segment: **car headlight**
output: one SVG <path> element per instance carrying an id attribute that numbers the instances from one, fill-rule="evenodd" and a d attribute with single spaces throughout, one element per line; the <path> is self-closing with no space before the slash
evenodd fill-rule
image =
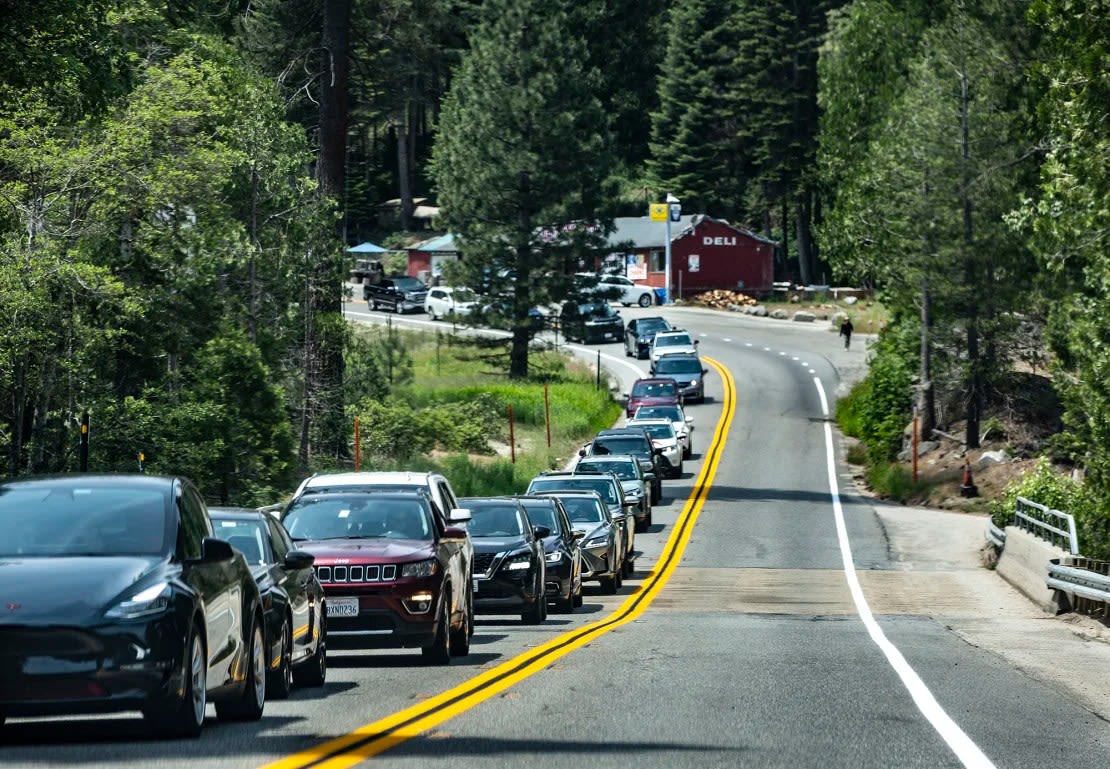
<path id="1" fill-rule="evenodd" d="M 438 564 L 435 558 L 416 562 L 407 563 L 402 566 L 401 575 L 404 578 L 413 578 L 428 577 L 433 575 L 437 572 Z"/>
<path id="2" fill-rule="evenodd" d="M 523 570 L 528 569 L 531 565 L 531 555 L 527 553 L 512 556 L 506 559 L 502 566 L 503 570 L 512 571 Z"/>
<path id="3" fill-rule="evenodd" d="M 608 544 L 608 536 L 602 536 L 598 537 L 595 537 L 585 541 L 583 547 L 590 548 L 604 546 Z"/>
<path id="4" fill-rule="evenodd" d="M 129 598 L 112 607 L 106 612 L 106 616 L 121 619 L 131 619 L 150 615 L 162 612 L 168 609 L 172 592 L 169 584 L 165 582 L 160 582 L 135 594 Z"/>
<path id="5" fill-rule="evenodd" d="M 638 497 L 642 496 L 642 489 L 635 489 L 625 490 L 625 495 L 631 497 Z"/>
<path id="6" fill-rule="evenodd" d="M 557 564 L 562 560 L 563 554 L 559 549 L 554 551 L 546 554 L 545 559 L 547 563 L 552 564 Z"/>

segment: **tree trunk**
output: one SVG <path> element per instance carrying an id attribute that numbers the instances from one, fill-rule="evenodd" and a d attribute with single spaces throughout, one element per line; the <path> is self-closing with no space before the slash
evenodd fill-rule
<path id="1" fill-rule="evenodd" d="M 973 251 L 973 230 L 972 207 L 969 188 L 971 181 L 969 129 L 969 85 L 966 71 L 961 70 L 959 74 L 961 90 L 960 103 L 962 176 L 960 193 L 963 225 L 963 258 L 964 286 L 968 293 L 966 297 L 967 325 L 967 351 L 969 370 L 965 440 L 968 449 L 980 447 L 979 433 L 983 397 L 982 366 L 980 359 L 977 296 L 974 290 L 976 274 Z"/>
<path id="2" fill-rule="evenodd" d="M 349 115 L 349 36 L 351 0 L 324 0 L 324 12 L 322 42 L 324 63 L 319 111 L 319 156 L 317 162 L 317 178 L 322 194 L 339 199 L 344 189 L 347 131 Z"/>
<path id="3" fill-rule="evenodd" d="M 814 274 L 813 244 L 811 226 L 813 194 L 807 185 L 803 185 L 799 198 L 796 212 L 797 218 L 796 229 L 798 258 L 801 281 L 804 285 L 810 285 L 816 282 Z"/>
<path id="4" fill-rule="evenodd" d="M 394 122 L 398 168 L 399 212 L 401 230 L 407 231 L 411 229 L 411 220 L 413 208 L 413 197 L 411 185 L 409 135 L 407 113 L 407 109 L 401 109 L 395 117 Z"/>

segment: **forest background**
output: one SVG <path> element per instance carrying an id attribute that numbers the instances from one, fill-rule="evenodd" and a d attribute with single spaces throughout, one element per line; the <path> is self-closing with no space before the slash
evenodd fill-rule
<path id="1" fill-rule="evenodd" d="M 976 448 L 992 414 L 1042 408 L 1048 392 L 1048 429 L 1023 450 L 1080 468 L 1086 535 L 1102 543 L 1110 526 L 1110 352 L 1107 313 L 1110 140 L 1110 2 L 1058 0 L 818 0 L 547 0 L 3 0 L 0 7 L 0 435 L 9 476 L 77 469 L 81 414 L 95 414 L 96 469 L 132 470 L 141 450 L 151 471 L 188 473 L 211 498 L 227 503 L 270 501 L 307 472 L 350 462 L 350 422 L 360 403 L 389 401 L 397 350 L 351 334 L 340 314 L 346 246 L 372 236 L 393 244 L 411 229 L 415 198 L 431 197 L 467 248 L 461 278 L 512 274 L 510 322 L 515 335 L 500 365 L 513 380 L 534 381 L 548 374 L 530 367 L 526 309 L 574 289 L 541 277 L 594 247 L 615 215 L 642 215 L 647 202 L 675 193 L 686 209 L 719 217 L 780 240 L 775 273 L 800 281 L 871 286 L 892 312 L 850 420 L 872 464 L 892 461 L 914 408 L 926 429 L 961 429 L 966 449 Z M 380 229 L 377 203 L 400 200 L 396 233 Z M 537 240 L 536 233 L 572 222 L 593 224 Z"/>

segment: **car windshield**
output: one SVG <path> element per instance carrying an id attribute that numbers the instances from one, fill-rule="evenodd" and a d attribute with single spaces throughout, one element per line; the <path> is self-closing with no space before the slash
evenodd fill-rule
<path id="1" fill-rule="evenodd" d="M 645 424 L 637 424 L 636 426 L 642 427 L 647 430 L 652 439 L 675 439 L 675 432 L 673 426 L 669 421 L 665 423 Z"/>
<path id="2" fill-rule="evenodd" d="M 568 490 L 590 490 L 597 491 L 608 504 L 617 504 L 619 501 L 614 481 L 606 477 L 576 477 L 572 478 L 542 479 L 534 479 L 527 493 L 546 492 Z"/>
<path id="3" fill-rule="evenodd" d="M 677 397 L 677 386 L 673 381 L 657 382 L 648 382 L 640 381 L 634 384 L 631 393 L 632 397 L 668 397 L 672 396 Z"/>
<path id="4" fill-rule="evenodd" d="M 656 374 L 701 374 L 701 364 L 699 360 L 695 358 L 679 357 L 670 358 L 664 355 L 656 364 L 655 369 Z"/>
<path id="5" fill-rule="evenodd" d="M 596 499 L 588 497 L 562 497 L 561 501 L 572 523 L 582 523 L 597 524 L 605 522 L 605 512 L 601 507 Z"/>
<path id="6" fill-rule="evenodd" d="M 667 419 L 673 422 L 683 421 L 683 417 L 679 412 L 679 407 L 675 406 L 667 406 L 643 406 L 638 408 L 635 413 L 634 419 Z"/>
<path id="7" fill-rule="evenodd" d="M 226 541 L 243 554 L 248 564 L 253 565 L 264 564 L 272 561 L 267 559 L 268 550 L 265 544 L 266 533 L 263 522 L 258 520 L 231 519 L 212 516 L 215 532 L 215 536 Z"/>
<path id="8" fill-rule="evenodd" d="M 428 540 L 433 538 L 426 499 L 416 495 L 401 497 L 378 497 L 359 493 L 346 494 L 332 493 L 328 494 L 306 494 L 295 501 L 283 518 L 284 525 L 294 540 L 311 540 L 357 538 L 411 539 Z"/>
<path id="9" fill-rule="evenodd" d="M 632 461 L 622 460 L 584 460 L 578 463 L 576 470 L 585 470 L 599 472 L 610 472 L 614 474 L 619 478 L 623 480 L 634 480 L 638 478 L 636 472 L 637 466 Z"/>
<path id="10" fill-rule="evenodd" d="M 65 485 L 48 487 L 0 488 L 0 556 L 85 556 L 156 555 L 169 552 L 172 548 L 168 510 L 168 495 L 161 490 L 106 486 Z"/>
<path id="11" fill-rule="evenodd" d="M 580 315 L 598 318 L 605 318 L 616 317 L 615 313 L 611 307 L 606 303 L 592 303 L 580 305 L 579 309 Z"/>
<path id="12" fill-rule="evenodd" d="M 628 436 L 611 436 L 594 438 L 591 452 L 596 455 L 613 454 L 628 454 L 641 456 L 650 453 L 650 449 L 645 438 L 632 435 Z"/>
<path id="13" fill-rule="evenodd" d="M 561 528 L 558 522 L 556 509 L 554 503 L 544 502 L 526 502 L 525 505 L 526 510 L 533 526 L 543 526 L 548 528 L 552 533 L 558 533 Z"/>
<path id="14" fill-rule="evenodd" d="M 465 525 L 472 537 L 518 537 L 523 535 L 525 523 L 518 506 L 509 504 L 487 504 L 468 501 L 462 503 L 471 511 L 472 519 Z"/>
<path id="15" fill-rule="evenodd" d="M 655 341 L 656 346 L 660 347 L 677 346 L 692 346 L 692 340 L 687 334 L 676 334 L 674 335 L 668 335 L 656 336 Z"/>
<path id="16" fill-rule="evenodd" d="M 637 326 L 637 332 L 641 335 L 648 335 L 669 329 L 670 325 L 665 319 L 644 319 L 640 320 Z"/>
<path id="17" fill-rule="evenodd" d="M 425 284 L 413 277 L 400 277 L 393 279 L 393 281 L 396 288 L 406 291 L 426 290 Z"/>

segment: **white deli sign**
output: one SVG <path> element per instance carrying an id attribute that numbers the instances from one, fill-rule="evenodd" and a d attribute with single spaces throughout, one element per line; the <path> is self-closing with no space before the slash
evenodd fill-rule
<path id="1" fill-rule="evenodd" d="M 700 254 L 689 254 L 687 261 L 688 272 L 699 272 L 700 268 Z"/>

